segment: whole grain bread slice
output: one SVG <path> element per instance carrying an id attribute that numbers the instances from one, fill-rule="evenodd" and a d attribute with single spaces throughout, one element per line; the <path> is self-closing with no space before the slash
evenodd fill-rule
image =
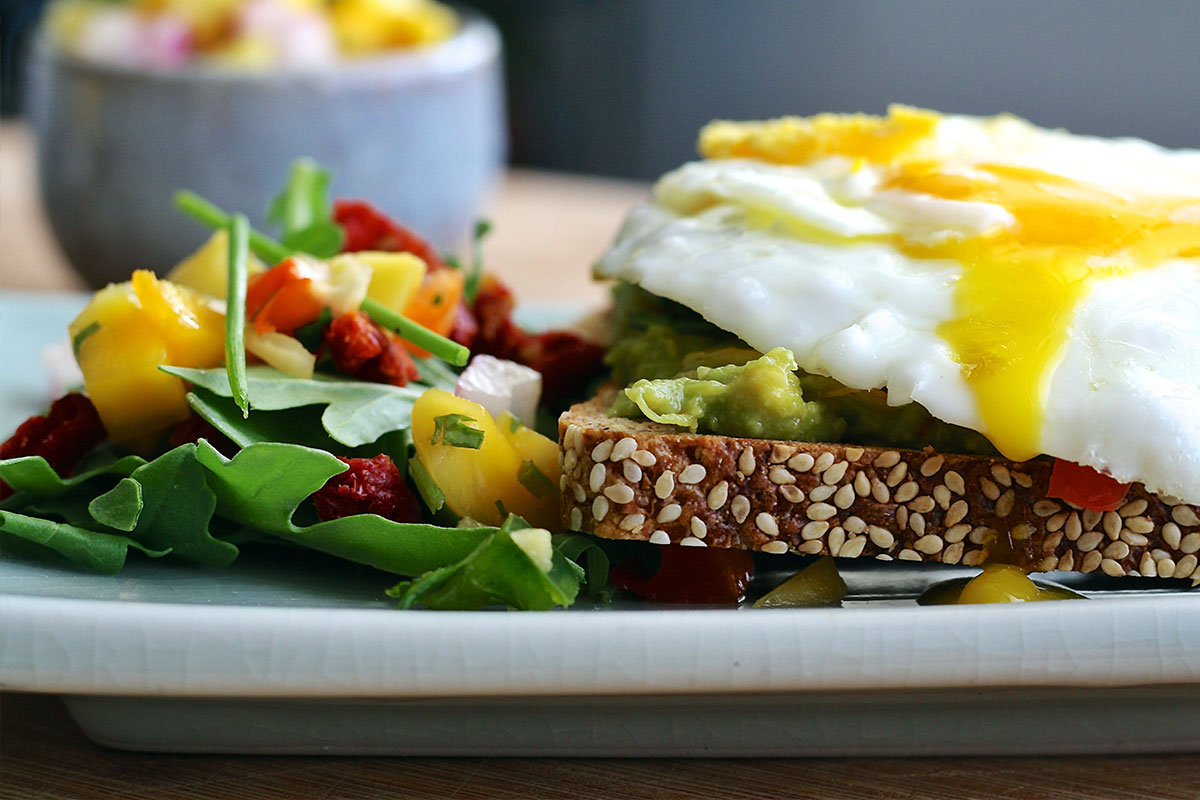
<path id="1" fill-rule="evenodd" d="M 836 444 L 788 442 L 690 433 L 656 423 L 608 416 L 612 390 L 565 412 L 558 422 L 563 471 L 562 517 L 568 528 L 608 538 L 784 553 L 817 554 L 977 565 L 985 561 L 1012 563 L 1034 572 L 1055 570 L 1200 579 L 1200 507 L 1148 492 L 1141 484 L 1133 484 L 1121 509 L 1104 512 L 1091 511 L 1046 496 L 1052 460 L 1014 462 L 999 458 Z"/>

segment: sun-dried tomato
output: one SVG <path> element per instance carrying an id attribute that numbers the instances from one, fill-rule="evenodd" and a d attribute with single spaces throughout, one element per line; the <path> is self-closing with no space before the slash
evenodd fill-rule
<path id="1" fill-rule="evenodd" d="M 340 199 L 334 203 L 334 219 L 343 229 L 346 234 L 342 252 L 352 252 L 369 250 L 412 253 L 423 260 L 430 271 L 446 268 L 446 264 L 430 244 L 416 233 L 396 222 L 373 206 L 363 201 Z"/>
<path id="2" fill-rule="evenodd" d="M 381 454 L 370 459 L 354 458 L 338 458 L 349 466 L 347 470 L 330 478 L 325 485 L 312 496 L 319 518 L 324 521 L 360 514 L 374 514 L 398 522 L 421 522 L 421 506 L 389 456 Z"/>
<path id="3" fill-rule="evenodd" d="M 339 372 L 360 380 L 403 386 L 419 378 L 419 373 L 416 365 L 398 336 L 380 326 L 364 313 L 355 311 L 336 316 L 325 330 L 325 341 L 334 366 Z"/>
<path id="4" fill-rule="evenodd" d="M 476 318 L 466 303 L 460 303 L 455 312 L 454 323 L 450 331 L 449 336 L 452 340 L 468 348 L 472 347 L 478 334 L 479 327 Z"/>
<path id="5" fill-rule="evenodd" d="M 652 602 L 694 604 L 734 604 L 743 599 L 754 572 L 754 558 L 748 551 L 710 548 L 696 548 L 677 545 L 667 545 L 660 548 L 661 563 L 656 573 L 648 577 L 639 574 L 633 565 L 623 564 L 611 573 L 611 580 L 617 587 L 634 593 Z"/>
<path id="6" fill-rule="evenodd" d="M 70 393 L 54 401 L 45 416 L 34 416 L 22 423 L 8 440 L 0 444 L 0 460 L 28 456 L 42 456 L 55 472 L 65 477 L 77 466 L 84 456 L 108 437 L 98 414 L 90 399 L 80 393 Z M 10 496 L 12 489 L 0 481 L 0 498 Z"/>
<path id="7" fill-rule="evenodd" d="M 193 412 L 190 417 L 172 427 L 167 446 L 172 449 L 186 443 L 195 443 L 203 438 L 222 454 L 231 458 L 239 449 L 237 445 L 208 421 Z"/>

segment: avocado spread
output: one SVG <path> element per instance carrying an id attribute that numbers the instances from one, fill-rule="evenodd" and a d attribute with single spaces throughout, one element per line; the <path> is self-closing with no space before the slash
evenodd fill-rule
<path id="1" fill-rule="evenodd" d="M 615 339 L 606 357 L 616 383 L 625 387 L 610 410 L 615 417 L 644 418 L 694 431 L 742 437 L 818 442 L 851 442 L 857 444 L 919 449 L 929 445 L 941 452 L 990 454 L 995 452 L 986 438 L 975 432 L 937 420 L 915 402 L 897 407 L 888 406 L 885 392 L 849 389 L 833 379 L 799 371 L 792 352 L 780 347 L 761 355 L 731 334 L 710 324 L 690 310 L 625 283 L 615 288 Z"/>

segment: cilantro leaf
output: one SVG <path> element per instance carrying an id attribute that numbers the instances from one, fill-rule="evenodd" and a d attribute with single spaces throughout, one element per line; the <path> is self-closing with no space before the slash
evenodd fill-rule
<path id="1" fill-rule="evenodd" d="M 484 432 L 466 423 L 478 424 L 474 418 L 461 414 L 453 413 L 434 417 L 435 426 L 431 441 L 435 445 L 442 445 L 468 449 L 480 449 L 484 440 Z"/>
<path id="2" fill-rule="evenodd" d="M 532 494 L 538 498 L 547 497 L 558 493 L 558 488 L 532 460 L 525 460 L 518 471 L 518 481 Z"/>

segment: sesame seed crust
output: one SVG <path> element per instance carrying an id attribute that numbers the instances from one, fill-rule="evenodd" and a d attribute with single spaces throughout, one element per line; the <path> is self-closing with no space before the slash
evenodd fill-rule
<path id="1" fill-rule="evenodd" d="M 558 425 L 564 475 L 562 519 L 572 529 L 604 537 L 725 548 L 978 565 L 985 562 L 1012 563 L 1032 571 L 1060 570 L 1184 578 L 1200 584 L 1200 507 L 1161 497 L 1134 483 L 1119 510 L 1096 513 L 1047 496 L 1051 459 L 1014 462 L 999 458 L 833 444 L 785 442 L 688 433 L 654 423 L 607 416 L 611 395 L 602 395 L 563 414 Z"/>

